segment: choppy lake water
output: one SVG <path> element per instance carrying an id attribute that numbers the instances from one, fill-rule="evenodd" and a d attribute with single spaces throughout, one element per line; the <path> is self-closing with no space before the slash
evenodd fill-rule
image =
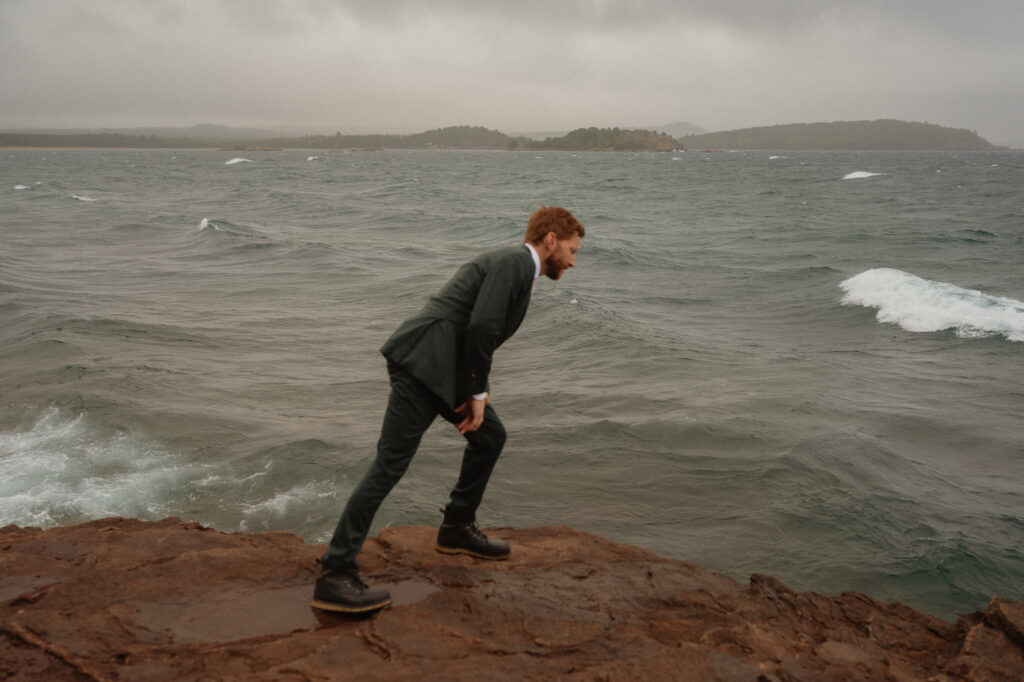
<path id="1" fill-rule="evenodd" d="M 800 589 L 861 591 L 946 616 L 983 607 L 993 594 L 1024 600 L 1024 153 L 678 153 L 646 154 L 478 152 L 278 153 L 162 150 L 0 150 L 0 524 L 57 526 L 115 514 L 153 520 L 174 514 L 227 531 L 283 529 L 325 542 L 351 489 L 372 457 L 388 391 L 381 342 L 473 253 L 520 240 L 527 215 L 541 203 L 570 207 L 589 230 L 575 268 L 558 282 L 540 281 L 524 325 L 496 355 L 491 396 L 511 435 L 479 515 L 483 526 L 567 524 L 744 578 L 751 572 L 769 573 Z M 376 524 L 436 523 L 460 462 L 460 437 L 443 420 L 429 433 L 413 466 L 379 512 Z"/>

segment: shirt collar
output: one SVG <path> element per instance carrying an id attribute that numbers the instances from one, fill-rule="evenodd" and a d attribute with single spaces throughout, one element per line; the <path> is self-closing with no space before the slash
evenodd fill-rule
<path id="1" fill-rule="evenodd" d="M 535 249 L 533 245 L 528 242 L 524 242 L 524 244 L 528 249 L 534 262 L 535 270 L 534 279 L 539 278 L 541 273 L 541 264 L 539 256 Z"/>

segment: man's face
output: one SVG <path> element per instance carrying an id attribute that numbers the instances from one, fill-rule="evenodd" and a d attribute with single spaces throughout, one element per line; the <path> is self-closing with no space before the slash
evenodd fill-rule
<path id="1" fill-rule="evenodd" d="M 573 235 L 572 237 L 562 240 L 556 240 L 556 244 L 555 248 L 546 259 L 546 276 L 553 280 L 558 280 L 566 269 L 574 267 L 575 263 L 575 256 L 580 247 L 581 239 L 579 235 Z"/>

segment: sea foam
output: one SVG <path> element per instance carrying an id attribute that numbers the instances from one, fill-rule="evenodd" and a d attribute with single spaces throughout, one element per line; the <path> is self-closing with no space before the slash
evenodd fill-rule
<path id="1" fill-rule="evenodd" d="M 1010 298 L 998 297 L 946 283 L 927 280 L 896 269 L 880 268 L 863 272 L 842 282 L 839 286 L 845 293 L 841 303 L 848 305 L 859 305 L 878 309 L 877 318 L 880 322 L 893 323 L 910 332 L 933 332 L 950 329 L 964 339 L 1001 335 L 1011 341 L 1024 342 L 1024 302 Z"/>
<path id="2" fill-rule="evenodd" d="M 9 525 L 50 527 L 64 523 L 115 515 L 143 518 L 160 518 L 168 513 L 159 500 L 177 489 L 188 472 L 177 456 L 144 437 L 128 433 L 111 433 L 92 424 L 86 414 L 67 415 L 54 407 L 43 411 L 29 427 L 0 432 L 0 526 Z"/>
<path id="3" fill-rule="evenodd" d="M 202 231 L 210 229 L 217 232 L 224 232 L 223 228 L 214 221 L 204 217 L 200 222 L 198 226 L 197 231 Z"/>
<path id="4" fill-rule="evenodd" d="M 869 172 L 865 171 L 855 171 L 850 173 L 849 173 L 843 177 L 844 180 L 859 179 L 864 179 L 876 176 L 882 175 L 882 173 Z"/>
<path id="5" fill-rule="evenodd" d="M 224 163 L 224 165 L 232 165 L 240 163 L 252 163 L 252 160 L 244 158 L 238 157 L 239 158 L 234 158 Z"/>

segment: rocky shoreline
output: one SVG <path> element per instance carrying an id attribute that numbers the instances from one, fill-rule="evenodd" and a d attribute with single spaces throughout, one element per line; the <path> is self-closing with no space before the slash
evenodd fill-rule
<path id="1" fill-rule="evenodd" d="M 44 529 L 0 527 L 0 678 L 11 680 L 554 680 L 709 680 L 765 682 L 878 680 L 951 682 L 1024 679 L 1024 603 L 995 597 L 986 609 L 950 623 L 895 602 L 887 604 L 851 591 L 834 596 L 794 591 L 774 578 L 754 574 L 747 586 L 719 573 L 565 527 L 493 530 L 513 543 L 513 556 L 508 562 L 485 562 L 433 551 L 434 528 L 418 526 L 388 528 L 367 543 L 362 560 L 365 575 L 392 590 L 395 605 L 374 615 L 356 619 L 317 613 L 308 606 L 321 549 L 289 533 L 225 534 L 174 518 L 155 522 L 110 518 L 70 527 Z"/>

